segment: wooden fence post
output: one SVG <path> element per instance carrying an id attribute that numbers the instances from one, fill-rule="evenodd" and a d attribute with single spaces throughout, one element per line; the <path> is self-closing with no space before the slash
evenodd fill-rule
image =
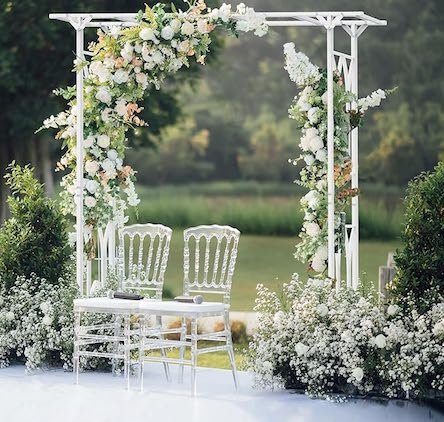
<path id="1" fill-rule="evenodd" d="M 395 275 L 395 269 L 394 252 L 389 252 L 387 259 L 387 266 L 379 266 L 379 284 L 378 282 L 379 299 L 380 303 L 386 298 L 387 292 L 387 284 L 392 281 Z"/>

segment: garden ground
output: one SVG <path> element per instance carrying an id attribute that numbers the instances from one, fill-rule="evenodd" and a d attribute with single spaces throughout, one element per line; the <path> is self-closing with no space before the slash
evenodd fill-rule
<path id="1" fill-rule="evenodd" d="M 146 368 L 144 393 L 139 391 L 137 380 L 133 380 L 131 391 L 126 391 L 123 377 L 114 377 L 108 373 L 93 372 L 81 374 L 79 386 L 74 384 L 73 374 L 59 370 L 43 371 L 28 377 L 21 366 L 15 366 L 4 369 L 0 372 L 0 392 L 2 411 L 2 420 L 10 422 L 45 422 L 57 420 L 63 417 L 64 422 L 84 421 L 107 422 L 130 420 L 174 421 L 213 422 L 225 421 L 242 422 L 270 422 L 278 416 L 281 422 L 343 422 L 392 421 L 401 420 L 405 422 L 442 421 L 444 416 L 428 406 L 420 406 L 412 402 L 401 401 L 350 399 L 342 404 L 319 400 L 313 400 L 305 395 L 282 391 L 257 391 L 252 389 L 251 374 L 240 372 L 240 390 L 235 392 L 230 371 L 199 368 L 197 376 L 197 397 L 191 397 L 189 390 L 189 371 L 185 372 L 184 385 L 177 384 L 177 369 L 173 371 L 172 383 L 166 383 L 161 366 L 151 365 Z"/>

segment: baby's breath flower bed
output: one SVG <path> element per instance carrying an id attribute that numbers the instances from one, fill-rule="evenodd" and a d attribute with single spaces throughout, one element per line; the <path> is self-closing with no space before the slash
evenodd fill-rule
<path id="1" fill-rule="evenodd" d="M 404 308 L 392 303 L 385 309 L 381 308 L 371 295 L 367 296 L 351 289 L 342 289 L 338 292 L 332 289 L 330 280 L 312 279 L 304 284 L 295 273 L 290 282 L 284 285 L 281 296 L 259 285 L 256 307 L 259 317 L 259 329 L 250 345 L 249 367 L 255 372 L 257 386 L 266 388 L 281 387 L 303 390 L 316 397 L 322 397 L 329 393 L 353 394 L 404 398 L 443 397 L 444 377 L 444 303 L 441 297 L 435 296 L 436 300 L 428 312 L 420 314 L 413 300 L 405 297 Z"/>

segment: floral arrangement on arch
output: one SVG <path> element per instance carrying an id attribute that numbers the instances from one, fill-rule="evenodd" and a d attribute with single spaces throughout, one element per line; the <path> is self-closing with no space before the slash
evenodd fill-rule
<path id="1" fill-rule="evenodd" d="M 217 27 L 223 27 L 235 36 L 240 32 L 253 32 L 258 36 L 263 36 L 268 30 L 264 16 L 241 3 L 233 11 L 231 6 L 224 3 L 220 8 L 208 9 L 203 0 L 188 2 L 190 9 L 184 12 L 173 8 L 173 13 L 166 13 L 164 4 L 158 4 L 137 14 L 137 25 L 126 28 L 112 26 L 107 30 L 98 30 L 98 41 L 89 45 L 92 56 L 89 62 L 78 57 L 75 61 L 75 70 L 85 69 L 87 75 L 84 80 L 84 206 L 86 249 L 89 254 L 93 253 L 93 228 L 104 228 L 108 222 L 124 223 L 126 206 L 138 206 L 139 200 L 134 185 L 136 171 L 124 163 L 126 144 L 126 133 L 129 128 L 147 125 L 139 115 L 142 110 L 138 103 L 154 89 L 159 89 L 167 76 L 189 66 L 191 59 L 203 65 L 211 43 L 211 33 Z M 61 193 L 64 213 L 75 213 L 74 197 L 76 184 L 76 158 L 75 154 L 76 140 L 76 86 L 54 91 L 68 101 L 68 109 L 45 120 L 42 128 L 58 128 L 56 139 L 61 139 L 66 150 L 58 165 L 59 170 L 72 170 L 62 178 L 61 185 L 65 190 Z"/>
<path id="2" fill-rule="evenodd" d="M 300 52 L 296 52 L 294 43 L 284 44 L 285 66 L 290 78 L 301 89 L 289 110 L 289 115 L 303 132 L 299 145 L 303 152 L 298 158 L 288 160 L 295 165 L 302 160 L 306 163 L 301 171 L 299 184 L 310 190 L 300 201 L 304 216 L 304 223 L 299 236 L 301 240 L 296 247 L 295 257 L 302 262 L 308 262 L 310 270 L 323 275 L 327 267 L 328 252 L 327 247 L 327 87 L 327 72 L 312 64 L 306 55 Z M 352 166 L 348 151 L 348 134 L 352 129 L 361 125 L 366 111 L 370 108 L 379 106 L 381 101 L 391 92 L 379 89 L 367 97 L 359 99 L 345 88 L 341 75 L 335 71 L 333 92 L 334 106 L 334 131 L 335 165 L 334 172 L 337 209 L 344 209 L 350 198 L 359 194 L 359 190 L 351 188 L 351 178 Z M 335 225 L 339 232 L 339 215 Z"/>

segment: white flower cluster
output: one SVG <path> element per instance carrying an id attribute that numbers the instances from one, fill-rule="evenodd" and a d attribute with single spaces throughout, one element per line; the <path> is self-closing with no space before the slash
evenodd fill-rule
<path id="1" fill-rule="evenodd" d="M 72 304 L 77 291 L 74 281 L 59 279 L 58 284 L 54 285 L 33 275 L 28 279 L 24 277 L 18 277 L 14 286 L 6 293 L 2 292 L 0 296 L 0 366 L 5 367 L 12 361 L 24 361 L 29 372 L 43 365 L 62 363 L 65 368 L 69 368 L 72 362 L 73 330 L 73 319 Z"/>
<path id="2" fill-rule="evenodd" d="M 368 97 L 358 99 L 357 106 L 358 104 L 358 109 L 361 113 L 365 113 L 369 108 L 378 107 L 383 99 L 386 99 L 387 96 L 385 91 L 381 89 L 379 89 L 366 96 Z"/>
<path id="3" fill-rule="evenodd" d="M 301 87 L 312 84 L 319 81 L 321 77 L 318 67 L 310 62 L 309 58 L 304 53 L 295 51 L 295 44 L 292 42 L 284 44 L 285 65 L 285 69 L 288 73 L 291 80 Z"/>
<path id="4" fill-rule="evenodd" d="M 381 394 L 393 397 L 420 396 L 428 389 L 443 390 L 444 383 L 444 302 L 436 303 L 426 314 L 421 314 L 410 305 L 404 311 L 396 304 L 389 305 L 386 311 L 382 310 L 371 296 L 365 296 L 351 289 L 342 289 L 338 292 L 332 289 L 330 280 L 312 279 L 303 284 L 295 273 L 290 283 L 284 285 L 283 294 L 279 295 L 259 285 L 255 309 L 258 313 L 259 325 L 251 345 L 250 367 L 255 373 L 256 385 L 260 387 L 282 386 L 306 390 L 310 395 L 321 396 L 328 392 Z"/>
<path id="5" fill-rule="evenodd" d="M 243 32 L 254 32 L 255 35 L 261 37 L 265 35 L 268 31 L 268 27 L 266 22 L 266 18 L 264 14 L 258 13 L 251 7 L 246 7 L 244 3 L 240 3 L 236 8 L 236 12 L 238 15 L 236 25 L 236 30 Z"/>

